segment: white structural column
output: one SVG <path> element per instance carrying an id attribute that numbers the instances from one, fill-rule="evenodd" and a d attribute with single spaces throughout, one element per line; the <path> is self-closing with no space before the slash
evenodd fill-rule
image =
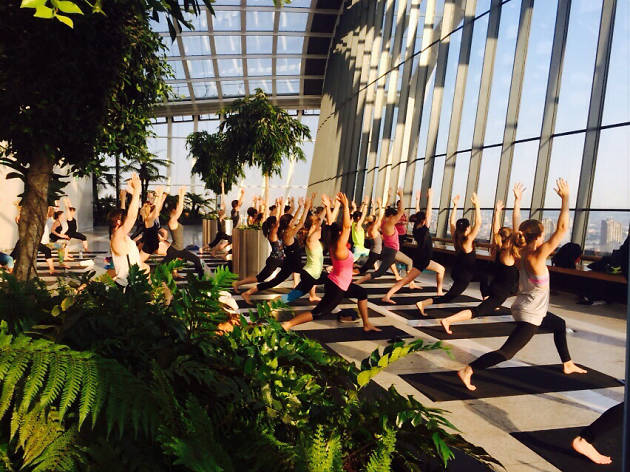
<path id="1" fill-rule="evenodd" d="M 494 66 L 501 15 L 502 0 L 492 0 L 490 10 L 488 22 L 484 54 L 474 129 L 473 134 L 472 147 L 464 206 L 464 216 L 470 218 L 472 207 L 470 201 L 473 192 L 477 192 L 485 138 L 491 87 L 493 79 Z"/>
<path id="2" fill-rule="evenodd" d="M 506 203 L 510 185 L 511 170 L 514 152 L 514 143 L 516 135 L 526 61 L 534 0 L 522 0 L 520 13 L 518 33 L 516 44 L 509 96 L 507 108 L 505 125 L 495 199 L 495 203 L 500 200 Z M 501 225 L 506 214 L 502 211 L 500 223 Z"/>
<path id="3" fill-rule="evenodd" d="M 404 157 L 401 155 L 404 133 L 406 124 L 405 120 L 409 102 L 410 87 L 412 84 L 411 76 L 413 71 L 413 55 L 418 31 L 418 27 L 420 12 L 421 0 L 412 0 L 411 5 L 407 30 L 408 30 L 405 47 L 405 62 L 402 75 L 402 83 L 398 101 L 399 108 L 394 131 L 394 139 L 393 146 L 390 147 L 390 156 L 388 159 L 391 164 L 391 175 L 389 179 L 391 186 L 397 187 L 401 185 L 400 179 L 401 159 Z M 406 155 L 402 164 L 406 166 Z M 386 181 L 385 188 L 390 186 L 389 182 Z"/>
<path id="4" fill-rule="evenodd" d="M 192 172 L 192 168 L 194 165 L 196 160 L 192 155 L 189 162 L 190 164 L 190 193 L 196 193 L 197 181 L 197 176 Z M 194 115 L 193 118 L 193 132 L 198 132 L 199 120 L 199 115 Z"/>
<path id="5" fill-rule="evenodd" d="M 616 9 L 617 0 L 603 0 L 602 10 L 593 78 L 582 161 L 576 204 L 576 208 L 572 236 L 572 241 L 584 246 L 589 217 L 589 210 L 591 202 L 598 150 L 608 74 Z"/>
<path id="6" fill-rule="evenodd" d="M 398 84 L 399 68 L 397 67 L 389 73 L 389 77 L 387 85 L 386 108 L 385 118 L 383 124 L 383 134 L 379 154 L 379 162 L 378 177 L 376 189 L 376 196 L 384 197 L 384 189 L 388 187 L 391 173 L 392 157 L 390 150 L 393 116 L 398 96 L 397 88 Z M 402 50 L 402 38 L 407 26 L 407 0 L 398 0 L 396 20 L 396 30 L 394 39 L 390 53 L 390 67 L 394 67 L 401 62 Z"/>
<path id="7" fill-rule="evenodd" d="M 172 162 L 172 153 L 173 131 L 173 118 L 168 116 L 167 121 L 167 152 L 166 159 Z M 172 167 L 170 164 L 167 168 L 167 185 L 171 185 L 172 175 Z"/>
<path id="8" fill-rule="evenodd" d="M 571 6 L 571 0 L 559 0 L 557 12 L 547 85 L 537 162 L 534 180 L 530 213 L 530 218 L 541 220 L 544 206 L 553 141 L 552 137 L 555 127 L 563 65 Z"/>
<path id="9" fill-rule="evenodd" d="M 358 156 L 357 160 L 358 164 L 358 169 L 355 187 L 355 198 L 362 199 L 364 191 L 364 185 L 367 169 L 367 157 L 368 153 L 374 103 L 376 92 L 376 86 L 375 81 L 378 75 L 379 54 L 376 52 L 381 50 L 383 37 L 383 32 L 382 27 L 385 8 L 385 1 L 380 1 L 376 2 L 369 2 L 375 5 L 374 19 L 372 25 L 372 38 L 371 47 L 369 50 L 370 56 L 368 80 L 368 85 L 363 92 L 365 95 L 365 101 L 363 112 Z M 371 186 L 366 192 L 371 193 Z"/>
<path id="10" fill-rule="evenodd" d="M 365 194 L 372 195 L 374 190 L 374 184 L 376 180 L 375 175 L 378 169 L 376 160 L 379 143 L 381 125 L 385 96 L 385 85 L 387 81 L 387 76 L 383 76 L 389 69 L 391 61 L 392 38 L 391 36 L 396 2 L 393 0 L 386 0 L 386 11 L 383 36 L 383 44 L 380 54 L 379 68 L 377 77 L 379 81 L 374 85 L 376 88 L 376 96 L 374 102 L 373 114 L 369 142 L 369 150 L 367 162 L 365 189 Z"/>
<path id="11" fill-rule="evenodd" d="M 359 87 L 355 117 L 353 127 L 353 139 L 350 152 L 351 158 L 351 167 L 350 171 L 355 175 L 352 193 L 353 198 L 358 201 L 362 200 L 363 182 L 359 177 L 364 175 L 361 171 L 359 160 L 362 132 L 362 128 L 370 69 L 372 55 L 372 47 L 375 33 L 376 3 L 378 2 L 370 1 L 365 12 L 366 17 L 365 22 L 361 22 L 363 26 L 360 38 L 360 50 L 362 54 L 362 58 Z M 359 179 L 361 183 L 359 186 Z"/>
<path id="12" fill-rule="evenodd" d="M 428 129 L 425 155 L 422 179 L 422 189 L 427 189 L 431 187 L 441 112 L 444 92 L 444 87 L 450 44 L 450 38 L 446 36 L 439 44 L 437 61 L 435 71 L 435 77 Z M 451 32 L 455 25 L 455 0 L 447 0 L 445 3 L 442 24 L 443 37 Z M 424 206 L 426 199 L 426 195 L 423 191 L 422 204 Z M 448 210 L 448 206 L 445 208 L 441 206 L 440 213 Z"/>
<path id="13" fill-rule="evenodd" d="M 210 10 L 206 8 L 206 14 L 208 30 L 208 34 L 210 47 L 210 51 L 213 58 L 212 60 L 213 68 L 214 73 L 215 77 L 219 77 L 219 69 L 217 57 L 215 38 L 213 27 L 213 16 L 210 12 Z M 218 102 L 222 102 L 223 98 L 222 89 L 222 84 L 220 80 L 216 80 L 217 94 Z M 184 50 L 180 48 L 180 55 L 184 54 Z"/>
<path id="14" fill-rule="evenodd" d="M 250 90 L 248 77 L 249 77 L 248 71 L 247 56 L 247 46 L 246 37 L 242 34 L 240 40 L 241 44 L 242 60 L 242 66 L 244 81 L 244 91 L 245 95 L 250 94 L 254 90 Z M 246 14 L 245 10 L 246 6 L 246 0 L 241 0 L 241 8 L 240 17 L 241 27 L 241 31 L 247 31 L 246 20 Z"/>
<path id="15" fill-rule="evenodd" d="M 445 164 L 440 199 L 440 208 L 449 208 L 451 198 L 457 155 L 462 115 L 470 57 L 476 7 L 477 0 L 468 0 L 465 7 L 464 22 L 456 75 L 451 115 L 447 143 Z M 447 233 L 447 212 L 439 212 L 437 226 L 437 235 L 444 238 Z"/>
<path id="16" fill-rule="evenodd" d="M 274 10 L 274 21 L 272 43 L 272 96 L 275 97 L 277 96 L 277 81 L 275 80 L 277 77 L 277 61 L 278 39 L 278 35 L 280 20 L 280 8 L 276 7 Z M 241 12 L 242 17 L 246 12 Z M 246 32 L 246 29 L 242 30 Z"/>

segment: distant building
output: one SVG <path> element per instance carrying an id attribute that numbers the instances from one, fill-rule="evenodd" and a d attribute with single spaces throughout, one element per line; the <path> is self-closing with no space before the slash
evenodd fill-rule
<path id="1" fill-rule="evenodd" d="M 548 237 L 555 232 L 555 223 L 552 219 L 548 218 L 542 218 L 542 223 L 546 237 Z"/>
<path id="2" fill-rule="evenodd" d="M 611 218 L 601 221 L 600 245 L 605 246 L 609 246 L 621 244 L 623 241 L 623 227 L 621 223 Z"/>

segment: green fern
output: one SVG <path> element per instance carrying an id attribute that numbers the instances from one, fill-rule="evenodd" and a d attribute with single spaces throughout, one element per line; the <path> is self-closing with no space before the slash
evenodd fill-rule
<path id="1" fill-rule="evenodd" d="M 368 472 L 390 472 L 391 468 L 392 456 L 395 450 L 396 442 L 396 430 L 385 428 L 385 434 L 380 439 L 376 449 L 370 456 L 365 471 Z"/>
<path id="2" fill-rule="evenodd" d="M 322 425 L 318 425 L 313 437 L 313 441 L 307 452 L 307 472 L 343 472 L 342 461 L 342 457 L 341 444 L 338 436 L 334 436 L 327 440 L 324 433 L 324 429 Z"/>

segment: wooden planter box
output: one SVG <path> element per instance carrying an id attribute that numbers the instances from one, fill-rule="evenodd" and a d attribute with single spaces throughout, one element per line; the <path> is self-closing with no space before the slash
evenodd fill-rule
<path id="1" fill-rule="evenodd" d="M 218 221 L 214 219 L 202 219 L 202 241 L 203 247 L 208 246 L 213 240 L 216 236 L 218 229 Z"/>
<path id="2" fill-rule="evenodd" d="M 239 275 L 240 279 L 250 276 L 256 275 L 264 266 L 267 258 L 270 252 L 270 246 L 267 240 L 264 236 L 261 230 L 249 229 L 237 229 L 232 230 L 232 262 L 233 272 Z"/>

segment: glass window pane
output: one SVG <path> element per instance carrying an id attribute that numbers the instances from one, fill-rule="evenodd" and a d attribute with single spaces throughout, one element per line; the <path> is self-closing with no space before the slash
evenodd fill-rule
<path id="1" fill-rule="evenodd" d="M 308 13 L 292 13 L 283 11 L 280 13 L 279 24 L 279 31 L 305 31 L 308 18 Z"/>
<path id="2" fill-rule="evenodd" d="M 560 132 L 586 128 L 586 123 L 588 111 L 596 50 L 601 12 L 601 2 L 594 2 L 590 0 L 576 0 L 572 2 L 571 10 L 559 97 L 555 132 Z"/>
<path id="3" fill-rule="evenodd" d="M 245 89 L 243 81 L 222 81 L 221 84 L 222 88 L 223 96 L 228 97 L 241 96 L 245 96 Z"/>
<path id="4" fill-rule="evenodd" d="M 262 89 L 264 93 L 268 94 L 272 94 L 273 90 L 272 89 L 272 80 L 271 79 L 267 80 L 249 80 L 250 93 L 254 93 L 254 91 L 258 88 Z"/>
<path id="5" fill-rule="evenodd" d="M 183 12 L 184 18 L 192 24 L 192 31 L 208 31 L 207 16 L 204 8 L 201 12 L 201 14 L 197 15 L 187 12 Z"/>
<path id="6" fill-rule="evenodd" d="M 247 50 L 248 54 L 272 54 L 273 36 L 247 36 L 246 39 Z"/>
<path id="7" fill-rule="evenodd" d="M 192 159 L 188 159 L 188 152 L 185 145 L 186 139 L 172 139 L 171 146 L 171 159 L 172 163 L 168 173 L 171 177 L 169 184 L 177 186 L 186 185 L 190 185 L 191 181 L 191 175 Z M 178 138 L 185 138 L 194 131 L 194 124 L 191 120 L 184 122 L 174 122 L 172 126 L 173 137 Z"/>
<path id="8" fill-rule="evenodd" d="M 630 69 L 627 65 L 630 61 L 630 3 L 626 1 L 618 1 L 614 28 L 610 64 L 607 82 L 607 88 L 603 116 L 603 125 L 609 124 L 630 121 Z"/>
<path id="9" fill-rule="evenodd" d="M 628 232 L 630 224 L 630 211 L 590 211 L 588 227 L 585 244 L 585 253 L 590 254 L 610 254 L 613 250 L 618 249 L 628 236 Z"/>
<path id="10" fill-rule="evenodd" d="M 556 180 L 561 177 L 568 182 L 570 191 L 570 206 L 574 207 L 576 201 L 584 142 L 584 133 L 553 138 L 552 149 L 545 200 L 545 207 L 554 208 L 560 207 L 560 200 L 554 190 Z"/>
<path id="11" fill-rule="evenodd" d="M 449 131 L 454 90 L 455 86 L 455 82 L 458 66 L 460 45 L 461 43 L 462 31 L 460 30 L 450 35 L 450 42 L 444 86 L 444 92 L 439 124 L 437 142 L 436 153 L 445 153 Z"/>
<path id="12" fill-rule="evenodd" d="M 276 75 L 300 75 L 301 59 L 297 58 L 278 58 L 276 61 Z"/>
<path id="13" fill-rule="evenodd" d="M 280 95 L 288 95 L 295 94 L 299 93 L 300 85 L 299 80 L 277 80 L 276 83 L 277 93 Z"/>
<path id="14" fill-rule="evenodd" d="M 456 155 L 455 168 L 451 198 L 455 195 L 460 195 L 463 199 L 465 196 L 471 153 L 469 152 L 460 153 Z"/>
<path id="15" fill-rule="evenodd" d="M 199 120 L 198 123 L 198 131 L 206 131 L 211 134 L 212 134 L 218 131 L 220 125 L 220 121 L 218 119 L 214 120 Z"/>
<path id="16" fill-rule="evenodd" d="M 211 60 L 188 60 L 188 65 L 189 71 L 191 75 L 191 78 L 197 78 L 212 77 L 214 76 L 214 72 Z"/>
<path id="17" fill-rule="evenodd" d="M 166 17 L 164 13 L 160 12 L 158 15 L 159 19 L 157 22 L 152 19 L 149 20 L 150 26 L 153 31 L 158 32 L 168 32 L 168 25 L 166 19 Z"/>
<path id="18" fill-rule="evenodd" d="M 519 112 L 516 139 L 528 138 L 540 135 L 545 98 L 552 44 L 554 34 L 557 0 L 549 0 L 535 3 L 532 18 L 532 27 L 530 32 L 524 79 Z"/>
<path id="19" fill-rule="evenodd" d="M 187 83 L 181 83 L 179 84 L 172 84 L 170 85 L 172 89 L 169 100 L 174 100 L 174 101 L 186 99 L 190 98 L 190 94 Z"/>
<path id="20" fill-rule="evenodd" d="M 241 31 L 241 20 L 239 11 L 234 11 L 216 10 L 213 19 L 213 29 L 217 31 Z"/>
<path id="21" fill-rule="evenodd" d="M 273 31 L 274 23 L 273 12 L 254 11 L 248 10 L 246 14 L 246 25 L 248 31 Z"/>
<path id="22" fill-rule="evenodd" d="M 218 59 L 218 66 L 219 72 L 217 75 L 221 77 L 228 77 L 243 76 L 242 60 L 238 59 Z"/>
<path id="23" fill-rule="evenodd" d="M 217 90 L 216 83 L 213 81 L 209 82 L 197 82 L 193 83 L 193 87 L 194 93 L 196 98 L 213 98 L 217 97 Z"/>
<path id="24" fill-rule="evenodd" d="M 168 63 L 172 68 L 175 74 L 174 79 L 178 80 L 182 79 L 186 79 L 185 73 L 183 67 L 181 59 L 176 61 L 168 61 Z"/>
<path id="25" fill-rule="evenodd" d="M 248 59 L 247 62 L 248 71 L 248 75 L 252 76 L 271 75 L 272 73 L 272 59 Z"/>
<path id="26" fill-rule="evenodd" d="M 485 139 L 485 144 L 492 144 L 501 143 L 503 138 L 514 56 L 519 23 L 520 2 L 512 1 L 502 5 L 501 16 L 497 44 L 493 78 L 491 88 Z"/>
<path id="27" fill-rule="evenodd" d="M 417 158 L 421 158 L 425 157 L 427 139 L 429 118 L 432 104 L 433 93 L 433 89 L 435 78 L 435 73 L 432 71 L 426 90 L 424 103 L 422 111 L 420 131 L 418 141 Z"/>
<path id="28" fill-rule="evenodd" d="M 512 190 L 515 183 L 519 182 L 523 184 L 527 190 L 523 197 L 521 206 L 529 208 L 531 202 L 531 198 L 535 172 L 537 155 L 539 144 L 539 140 L 529 142 L 514 144 L 514 151 L 507 202 L 504 203 L 507 208 L 512 208 L 514 203 L 514 198 Z"/>
<path id="29" fill-rule="evenodd" d="M 241 54 L 241 40 L 240 36 L 214 36 L 216 52 L 218 54 Z"/>
<path id="30" fill-rule="evenodd" d="M 441 194 L 441 190 L 443 181 L 443 177 L 445 160 L 445 156 L 436 156 L 434 159 L 434 167 L 432 180 L 431 187 L 433 191 L 434 196 L 436 197 L 434 206 L 439 206 L 439 195 Z M 437 218 L 433 219 L 430 228 L 431 232 L 435 233 L 436 230 Z M 420 163 L 424 165 L 424 162 Z"/>
<path id="31" fill-rule="evenodd" d="M 630 209 L 630 125 L 622 127 L 602 130 L 600 137 L 591 204 L 591 208 L 610 209 Z"/>
<path id="32" fill-rule="evenodd" d="M 498 146 L 497 148 L 484 149 L 482 157 L 477 192 L 481 208 L 482 207 L 493 208 L 496 189 L 501 150 Z"/>
<path id="33" fill-rule="evenodd" d="M 278 53 L 291 53 L 302 54 L 304 38 L 295 36 L 278 36 L 278 40 L 277 49 Z"/>
<path id="34" fill-rule="evenodd" d="M 168 48 L 166 52 L 167 56 L 180 56 L 180 53 L 177 41 L 171 41 L 170 38 L 164 38 L 163 40 L 167 47 Z"/>
<path id="35" fill-rule="evenodd" d="M 183 36 L 182 38 L 184 49 L 186 55 L 208 55 L 211 53 L 210 48 L 209 38 L 207 35 L 199 36 Z"/>

